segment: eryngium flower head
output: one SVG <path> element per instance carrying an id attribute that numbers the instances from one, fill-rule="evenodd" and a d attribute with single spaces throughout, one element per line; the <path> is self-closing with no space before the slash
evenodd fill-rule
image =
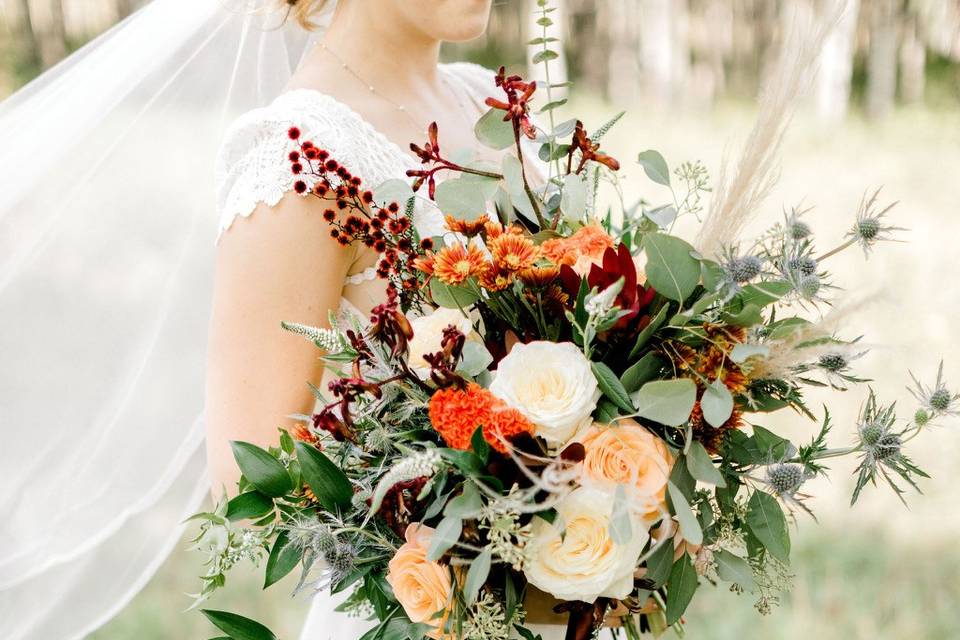
<path id="1" fill-rule="evenodd" d="M 878 477 L 882 477 L 902 500 L 904 491 L 894 479 L 898 476 L 919 492 L 915 477 L 930 477 L 916 466 L 903 452 L 905 430 L 897 430 L 894 404 L 881 407 L 872 388 L 859 418 L 857 433 L 859 441 L 856 448 L 860 453 L 860 463 L 855 472 L 857 476 L 856 484 L 852 497 L 851 504 L 855 503 L 862 489 L 867 483 L 876 484 Z"/>
<path id="2" fill-rule="evenodd" d="M 943 362 L 941 361 L 935 383 L 931 386 L 923 385 L 911 372 L 910 375 L 914 383 L 914 388 L 908 389 L 921 405 L 917 413 L 924 412 L 926 421 L 915 420 L 919 426 L 940 416 L 955 416 L 960 415 L 960 393 L 951 393 L 943 378 Z"/>
<path id="3" fill-rule="evenodd" d="M 797 287 L 797 291 L 800 296 L 809 301 L 811 301 L 815 299 L 821 288 L 821 279 L 816 273 L 803 276 L 798 282 Z"/>
<path id="4" fill-rule="evenodd" d="M 818 359 L 817 366 L 830 372 L 834 373 L 843 371 L 847 369 L 849 365 L 849 362 L 844 354 L 834 352 L 821 355 Z"/>
<path id="5" fill-rule="evenodd" d="M 791 496 L 798 491 L 807 478 L 805 471 L 802 465 L 793 463 L 780 463 L 771 465 L 766 468 L 767 480 L 771 488 L 778 494 L 787 496 Z"/>
<path id="6" fill-rule="evenodd" d="M 726 265 L 726 269 L 731 279 L 738 284 L 746 283 L 758 276 L 762 270 L 763 264 L 761 259 L 755 256 L 747 255 L 732 258 Z"/>
<path id="7" fill-rule="evenodd" d="M 331 573 L 331 577 L 333 582 L 340 580 L 351 572 L 355 565 L 355 559 L 357 555 L 357 551 L 353 545 L 345 542 L 339 542 L 324 554 L 324 558 Z"/>
<path id="8" fill-rule="evenodd" d="M 788 262 L 788 267 L 790 270 L 803 276 L 808 276 L 817 273 L 818 264 L 817 260 L 811 256 L 797 256 L 792 258 Z"/>
<path id="9" fill-rule="evenodd" d="M 876 212 L 877 200 L 880 190 L 879 188 L 869 197 L 865 196 L 861 201 L 853 228 L 847 233 L 847 237 L 859 244 L 867 257 L 874 244 L 880 241 L 894 240 L 892 234 L 896 231 L 902 231 L 906 229 L 885 224 L 884 216 L 898 203 L 892 203 L 880 211 Z"/>
<path id="10" fill-rule="evenodd" d="M 805 239 L 811 236 L 812 232 L 810 226 L 800 218 L 810 209 L 799 210 L 794 207 L 789 215 L 785 214 L 784 229 L 786 236 L 790 239 L 795 241 Z"/>

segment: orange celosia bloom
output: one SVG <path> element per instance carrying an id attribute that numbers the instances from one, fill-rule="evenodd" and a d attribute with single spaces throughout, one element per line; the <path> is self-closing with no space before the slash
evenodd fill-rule
<path id="1" fill-rule="evenodd" d="M 489 241 L 489 246 L 495 266 L 502 271 L 513 272 L 521 271 L 532 266 L 539 256 L 539 250 L 529 238 L 513 233 L 505 233 Z"/>
<path id="2" fill-rule="evenodd" d="M 507 448 L 503 441 L 524 433 L 533 433 L 534 425 L 518 411 L 508 406 L 489 391 L 475 383 L 471 383 L 463 390 L 452 388 L 443 389 L 434 394 L 429 403 L 429 417 L 434 428 L 451 448 L 466 450 L 470 449 L 472 436 L 478 427 L 482 426 L 484 438 L 496 450 L 506 454 Z"/>
<path id="3" fill-rule="evenodd" d="M 472 244 L 466 247 L 462 243 L 442 248 L 434 257 L 433 266 L 434 275 L 446 284 L 455 285 L 460 284 L 471 276 L 478 276 L 484 273 L 488 267 L 488 263 L 484 254 L 480 248 Z"/>
<path id="4" fill-rule="evenodd" d="M 468 237 L 477 235 L 484 230 L 486 226 L 490 221 L 488 215 L 484 214 L 472 221 L 468 221 L 456 218 L 450 215 L 445 215 L 445 226 L 449 231 L 462 234 Z"/>
<path id="5" fill-rule="evenodd" d="M 600 225 L 595 223 L 584 226 L 568 238 L 559 238 L 548 240 L 540 246 L 544 255 L 557 265 L 567 264 L 572 265 L 582 256 L 599 260 L 606 249 L 614 247 L 614 241 L 603 229 Z"/>

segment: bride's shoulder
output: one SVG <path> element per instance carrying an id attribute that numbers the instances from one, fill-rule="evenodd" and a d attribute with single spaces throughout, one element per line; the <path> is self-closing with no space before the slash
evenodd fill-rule
<path id="1" fill-rule="evenodd" d="M 296 179 L 290 170 L 289 153 L 299 147 L 290 136 L 291 128 L 298 129 L 300 140 L 310 140 L 336 154 L 347 155 L 343 114 L 338 112 L 339 103 L 322 93 L 305 89 L 293 89 L 278 96 L 268 105 L 250 110 L 240 115 L 227 127 L 216 159 L 215 170 L 217 208 L 220 219 L 220 233 L 227 229 L 236 217 L 250 215 L 260 203 L 275 205 L 287 191 L 291 190 Z"/>

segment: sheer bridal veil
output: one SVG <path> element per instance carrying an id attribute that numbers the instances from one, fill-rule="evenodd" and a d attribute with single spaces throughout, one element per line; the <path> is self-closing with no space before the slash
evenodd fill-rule
<path id="1" fill-rule="evenodd" d="M 281 91 L 314 35 L 293 24 L 280 27 L 284 11 L 269 11 L 246 0 L 155 0 L 0 104 L 0 419 L 2 426 L 0 520 L 0 636 L 7 640 L 81 638 L 110 618 L 140 589 L 182 536 L 178 524 L 207 493 L 202 420 L 205 350 L 216 226 L 213 163 L 225 127 L 239 113 L 267 103 Z M 317 24 L 328 23 L 333 4 L 329 2 Z"/>

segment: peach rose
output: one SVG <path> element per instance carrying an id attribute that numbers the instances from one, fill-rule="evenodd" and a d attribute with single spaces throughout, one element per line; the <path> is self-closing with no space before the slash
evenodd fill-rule
<path id="1" fill-rule="evenodd" d="M 446 565 L 427 559 L 427 552 L 434 529 L 412 522 L 405 531 L 406 541 L 398 550 L 389 563 L 386 578 L 399 602 L 412 622 L 428 624 L 436 628 L 429 635 L 433 638 L 444 638 L 443 627 L 447 614 L 437 617 L 438 612 L 447 610 L 451 595 L 452 587 L 450 570 Z"/>
<path id="2" fill-rule="evenodd" d="M 673 459 L 665 443 L 633 420 L 626 419 L 610 426 L 595 423 L 578 438 L 585 448 L 581 483 L 587 486 L 614 486 L 621 484 L 634 488 L 631 498 L 635 501 L 637 511 L 649 521 L 655 521 L 664 509 L 667 482 L 672 468 Z"/>

